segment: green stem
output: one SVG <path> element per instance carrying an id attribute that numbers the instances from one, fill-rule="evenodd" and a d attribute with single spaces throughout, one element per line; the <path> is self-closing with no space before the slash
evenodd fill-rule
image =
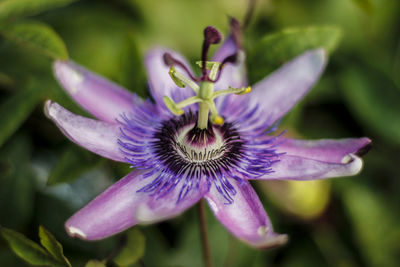
<path id="1" fill-rule="evenodd" d="M 209 245 L 207 231 L 206 221 L 206 217 L 204 203 L 204 199 L 201 199 L 198 205 L 198 211 L 200 224 L 201 238 L 203 252 L 204 266 L 207 267 L 212 267 L 211 255 Z"/>
<path id="2" fill-rule="evenodd" d="M 198 120 L 197 127 L 201 129 L 206 129 L 208 125 L 208 122 L 209 108 L 207 104 L 203 102 L 201 102 L 199 103 Z"/>
<path id="3" fill-rule="evenodd" d="M 201 102 L 199 103 L 198 120 L 197 127 L 201 129 L 206 129 L 208 125 L 209 106 L 206 104 Z M 202 82 L 200 86 L 200 88 L 198 96 L 199 97 L 203 100 L 207 100 L 211 98 L 214 92 L 214 84 L 210 82 Z"/>

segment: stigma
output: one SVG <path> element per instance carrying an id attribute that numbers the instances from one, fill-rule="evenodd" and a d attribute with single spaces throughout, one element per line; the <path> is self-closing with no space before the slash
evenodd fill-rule
<path id="1" fill-rule="evenodd" d="M 198 117 L 196 125 L 200 130 L 207 129 L 209 122 L 215 125 L 223 125 L 225 122 L 223 117 L 219 114 L 214 101 L 218 97 L 225 95 L 232 94 L 242 95 L 251 92 L 251 87 L 246 87 L 236 88 L 230 87 L 226 89 L 215 91 L 214 85 L 220 78 L 225 64 L 230 63 L 235 63 L 239 56 L 237 52 L 227 57 L 221 62 L 207 61 L 208 50 L 211 45 L 220 43 L 222 37 L 218 30 L 210 26 L 204 30 L 204 39 L 202 48 L 201 61 L 196 62 L 197 66 L 201 69 L 202 76 L 198 78 L 194 77 L 183 63 L 173 57 L 168 53 L 164 54 L 164 62 L 170 67 L 169 74 L 173 82 L 180 88 L 189 88 L 193 91 L 195 95 L 177 103 L 167 95 L 163 97 L 164 104 L 174 115 L 179 116 L 184 114 L 184 108 L 190 105 L 198 104 Z M 186 75 L 177 71 L 175 66 L 179 66 L 185 71 Z"/>

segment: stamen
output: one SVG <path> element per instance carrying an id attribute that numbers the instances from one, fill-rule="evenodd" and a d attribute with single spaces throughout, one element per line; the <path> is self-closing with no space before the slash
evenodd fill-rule
<path id="1" fill-rule="evenodd" d="M 224 119 L 219 115 L 214 102 L 213 100 L 208 100 L 204 101 L 207 105 L 210 110 L 211 114 L 210 118 L 212 123 L 218 125 L 222 125 L 224 123 Z"/>
<path id="2" fill-rule="evenodd" d="M 188 78 L 179 72 L 177 71 L 175 67 L 171 66 L 170 71 L 169 69 L 169 74 L 172 79 L 178 87 L 183 88 L 186 86 L 189 86 L 197 95 L 199 88 L 199 86 L 192 80 Z"/>
<path id="3" fill-rule="evenodd" d="M 212 99 L 214 99 L 222 95 L 231 94 L 243 95 L 251 92 L 251 90 L 252 90 L 250 86 L 246 87 L 236 88 L 234 88 L 230 86 L 229 89 L 223 90 L 221 90 L 214 92 Z"/>
<path id="4" fill-rule="evenodd" d="M 186 99 L 178 103 L 175 103 L 172 99 L 167 96 L 165 96 L 164 95 L 163 100 L 168 109 L 174 114 L 178 116 L 184 114 L 184 110 L 181 108 L 191 105 L 195 103 L 202 102 L 203 100 L 197 96 L 194 96 Z"/>
<path id="5" fill-rule="evenodd" d="M 199 81 L 199 79 L 195 77 L 194 77 L 185 64 L 184 64 L 180 61 L 176 59 L 169 53 L 164 53 L 163 57 L 165 65 L 170 66 L 170 67 L 175 65 L 176 66 L 180 66 L 193 81 Z"/>
<path id="6" fill-rule="evenodd" d="M 184 114 L 184 110 L 178 107 L 177 106 L 175 102 L 170 98 L 168 96 L 164 96 L 163 99 L 164 102 L 168 109 L 174 114 L 179 116 L 180 115 Z"/>

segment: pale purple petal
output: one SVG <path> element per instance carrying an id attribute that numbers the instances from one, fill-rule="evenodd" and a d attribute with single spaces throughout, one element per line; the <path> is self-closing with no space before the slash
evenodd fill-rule
<path id="1" fill-rule="evenodd" d="M 128 112 L 132 109 L 132 105 L 140 100 L 135 94 L 130 92 L 110 81 L 93 73 L 71 61 L 63 61 L 57 60 L 53 66 L 55 75 L 62 86 L 71 96 L 71 97 L 85 109 L 97 118 L 114 124 L 121 113 Z"/>
<path id="2" fill-rule="evenodd" d="M 239 52 L 239 62 L 235 64 L 227 63 L 223 69 L 220 79 L 215 83 L 215 89 L 217 90 L 224 89 L 228 89 L 230 85 L 235 88 L 239 88 L 247 85 L 246 71 L 244 61 L 245 63 L 245 55 L 243 51 L 239 49 L 233 37 L 229 36 L 222 46 L 219 49 L 214 56 L 212 60 L 214 61 L 221 62 L 227 57 Z"/>
<path id="3" fill-rule="evenodd" d="M 169 53 L 176 59 L 180 61 L 186 65 L 191 72 L 190 66 L 183 56 L 173 51 L 163 48 L 154 48 L 147 53 L 145 63 L 146 68 L 150 87 L 150 91 L 159 108 L 170 112 L 166 107 L 163 101 L 163 96 L 168 96 L 176 102 L 178 102 L 187 98 L 194 95 L 194 92 L 189 87 L 180 88 L 174 83 L 169 74 L 170 67 L 164 63 L 163 56 L 165 53 Z M 183 69 L 179 66 L 175 66 L 177 71 L 187 76 Z"/>
<path id="4" fill-rule="evenodd" d="M 290 61 L 274 72 L 253 86 L 253 90 L 248 96 L 251 101 L 251 106 L 258 105 L 265 115 L 271 122 L 275 121 L 285 115 L 312 87 L 317 81 L 325 68 L 327 61 L 326 52 L 322 49 L 317 49 L 306 52 Z"/>
<path id="5" fill-rule="evenodd" d="M 283 139 L 277 149 L 277 153 L 283 152 L 292 156 L 298 156 L 310 159 L 314 159 L 319 161 L 335 163 L 340 163 L 347 162 L 351 158 L 350 154 L 361 156 L 369 149 L 371 140 L 365 137 L 363 138 L 330 139 L 314 140 L 305 140 L 287 139 Z"/>
<path id="6" fill-rule="evenodd" d="M 353 154 L 349 154 L 343 158 L 343 163 L 338 163 L 326 162 L 307 158 L 300 156 L 284 155 L 280 156 L 279 161 L 272 165 L 273 173 L 267 174 L 262 177 L 257 177 L 257 179 L 261 179 L 272 180 L 276 179 L 297 180 L 309 180 L 329 178 L 349 176 L 355 175 L 359 173 L 363 166 L 363 162 L 361 158 Z"/>
<path id="7" fill-rule="evenodd" d="M 177 197 L 174 190 L 168 195 L 159 199 L 155 199 L 151 194 L 144 192 L 137 192 L 151 181 L 152 177 L 144 178 L 144 171 L 135 170 L 114 184 L 71 217 L 65 224 L 66 229 L 69 235 L 88 240 L 95 240 L 105 238 L 120 232 L 138 223 L 149 223 L 176 216 L 197 202 L 204 194 L 204 190 L 193 191 L 192 194 L 179 203 L 176 203 Z"/>
<path id="8" fill-rule="evenodd" d="M 274 172 L 261 177 L 261 179 L 279 179 L 302 180 L 308 180 L 328 178 L 350 176 L 358 174 L 362 168 L 363 163 L 360 157 L 367 152 L 370 146 L 371 140 L 367 138 L 350 138 L 337 140 L 331 139 L 317 140 L 313 141 L 289 139 L 284 139 L 280 145 L 276 147 L 276 153 L 286 153 L 279 157 L 279 162 L 273 164 L 272 168 Z"/>
<path id="9" fill-rule="evenodd" d="M 49 100 L 45 103 L 45 110 L 46 116 L 56 123 L 58 127 L 70 140 L 86 149 L 104 157 L 117 161 L 126 162 L 125 156 L 120 150 L 118 143 L 118 139 L 120 135 L 120 126 L 117 124 L 113 124 L 76 115 L 70 112 L 58 104 Z"/>
<path id="10" fill-rule="evenodd" d="M 236 181 L 235 186 L 236 194 L 234 197 L 234 202 L 231 204 L 225 204 L 226 201 L 214 186 L 205 197 L 211 209 L 220 222 L 234 235 L 245 242 L 253 246 L 261 248 L 265 248 L 277 246 L 285 244 L 288 239 L 286 235 L 281 235 L 274 232 L 270 221 L 257 195 L 247 180 L 241 183 Z"/>

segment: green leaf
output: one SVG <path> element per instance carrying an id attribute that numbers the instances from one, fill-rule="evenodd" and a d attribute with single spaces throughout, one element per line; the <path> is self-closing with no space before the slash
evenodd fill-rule
<path id="1" fill-rule="evenodd" d="M 278 68 L 287 61 L 304 52 L 311 49 L 323 48 L 329 53 L 336 49 L 341 38 L 341 32 L 340 28 L 329 26 L 319 27 L 289 28 L 279 32 L 265 36 L 249 53 L 249 76 L 252 83 L 261 79 Z"/>
<path id="2" fill-rule="evenodd" d="M 400 234 L 400 228 L 398 222 L 398 210 L 388 202 L 374 190 L 369 189 L 365 186 L 363 186 L 350 182 L 340 188 L 343 195 L 344 204 L 351 219 L 355 233 L 355 237 L 362 254 L 369 266 L 377 267 L 382 266 L 393 267 L 398 265 L 398 257 Z"/>
<path id="3" fill-rule="evenodd" d="M 29 21 L 31 22 L 25 22 L 17 23 L 9 25 L 1 29 L 1 33 L 9 40 L 21 45 L 24 45 L 32 49 L 45 56 L 49 57 L 53 59 L 68 59 L 68 53 L 65 45 L 63 41 L 55 31 L 47 25 L 39 22 Z"/>
<path id="4" fill-rule="evenodd" d="M 77 0 L 5 0 L 0 3 L 0 22 L 11 19 L 38 14 L 44 11 L 59 7 L 64 6 L 71 3 Z"/>
<path id="5" fill-rule="evenodd" d="M 105 263 L 102 262 L 97 260 L 90 260 L 90 261 L 86 263 L 85 267 L 106 267 Z"/>
<path id="6" fill-rule="evenodd" d="M 121 51 L 121 67 L 119 75 L 120 84 L 129 89 L 137 93 L 143 97 L 147 97 L 146 82 L 146 77 L 143 64 L 143 60 L 135 35 L 131 32 L 126 38 Z"/>
<path id="7" fill-rule="evenodd" d="M 114 261 L 117 265 L 122 266 L 128 266 L 135 263 L 136 262 L 143 257 L 145 250 L 145 238 L 143 234 L 136 228 L 133 228 L 127 232 L 127 241 L 124 247 L 123 248 L 117 255 L 114 259 Z"/>
<path id="8" fill-rule="evenodd" d="M 48 252 L 38 245 L 29 239 L 28 239 L 23 235 L 17 232 L 7 228 L 1 227 L 0 230 L 1 234 L 8 243 L 13 251 L 20 257 L 29 263 L 34 265 L 55 266 L 60 266 L 51 256 Z"/>
<path id="9" fill-rule="evenodd" d="M 41 243 L 54 258 L 65 266 L 69 266 L 70 267 L 71 265 L 68 260 L 64 255 L 62 246 L 49 231 L 42 226 L 39 226 L 39 233 L 40 241 Z"/>
<path id="10" fill-rule="evenodd" d="M 7 88 L 7 89 L 15 87 L 15 83 L 13 79 L 7 75 L 3 73 L 0 73 L 0 88 Z"/>
<path id="11" fill-rule="evenodd" d="M 3 167 L 0 171 L 0 215 L 0 224 L 5 226 L 22 227 L 28 223 L 33 213 L 35 188 L 35 175 L 30 164 L 32 145 L 28 137 L 18 135 L 13 137 L 0 151 L 0 161 L 3 162 Z"/>
<path id="12" fill-rule="evenodd" d="M 74 180 L 87 171 L 93 168 L 102 162 L 101 158 L 88 151 L 74 145 L 70 145 L 63 153 L 61 157 L 57 162 L 56 166 L 52 170 L 49 176 L 47 183 L 51 185 L 64 182 L 69 182 Z"/>
<path id="13" fill-rule="evenodd" d="M 374 68 L 369 68 L 364 64 L 363 68 L 353 67 L 348 67 L 341 76 L 341 87 L 347 102 L 348 107 L 365 127 L 372 129 L 379 135 L 394 143 L 400 144 L 400 119 L 399 121 L 400 107 L 399 103 L 400 93 L 394 82 Z"/>
<path id="14" fill-rule="evenodd" d="M 368 14 L 371 14 L 373 10 L 373 6 L 371 0 L 353 0 L 354 3 L 365 12 Z"/>
<path id="15" fill-rule="evenodd" d="M 27 118 L 40 101 L 44 98 L 44 92 L 41 87 L 37 86 L 33 84 L 29 84 L 25 89 L 23 89 L 7 99 L 0 106 L 0 123 L 1 127 L 0 136 L 0 146 L 14 133 Z"/>

